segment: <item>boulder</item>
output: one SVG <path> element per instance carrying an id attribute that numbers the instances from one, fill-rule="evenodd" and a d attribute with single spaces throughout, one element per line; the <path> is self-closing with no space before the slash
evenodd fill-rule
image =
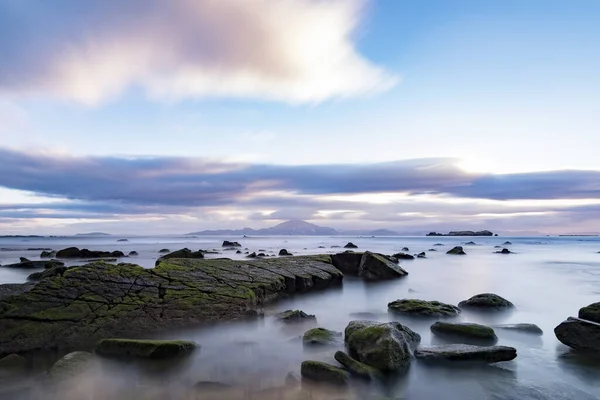
<path id="1" fill-rule="evenodd" d="M 342 333 L 330 330 L 323 328 L 314 328 L 305 332 L 302 339 L 305 346 L 322 346 L 334 344 L 340 341 L 342 337 Z"/>
<path id="2" fill-rule="evenodd" d="M 403 252 L 407 252 L 410 251 L 408 247 L 403 247 L 402 250 Z"/>
<path id="3" fill-rule="evenodd" d="M 436 317 L 450 317 L 457 316 L 461 311 L 458 307 L 437 301 L 428 301 L 416 299 L 400 299 L 402 300 L 397 300 L 388 304 L 388 310 L 391 312 L 413 316 Z"/>
<path id="4" fill-rule="evenodd" d="M 358 276 L 359 272 L 359 269 L 363 255 L 363 253 L 358 253 L 347 251 L 346 252 L 335 254 L 331 256 L 332 264 L 343 273 L 354 276 Z"/>
<path id="5" fill-rule="evenodd" d="M 137 251 L 130 251 L 128 254 L 128 256 L 137 256 L 139 255 Z"/>
<path id="6" fill-rule="evenodd" d="M 164 248 L 160 250 L 157 252 L 163 254 L 167 253 L 170 253 L 170 250 L 166 248 Z"/>
<path id="7" fill-rule="evenodd" d="M 337 361 L 347 369 L 351 375 L 367 380 L 370 380 L 381 375 L 381 374 L 378 370 L 363 363 L 351 357 L 343 351 L 337 351 L 334 356 L 335 360 Z"/>
<path id="8" fill-rule="evenodd" d="M 426 347 L 420 347 L 415 350 L 415 357 L 428 361 L 464 361 L 492 363 L 512 360 L 517 357 L 517 352 L 515 348 L 504 346 L 480 346 L 460 344 L 453 344 L 449 345 L 445 345 Z"/>
<path id="9" fill-rule="evenodd" d="M 307 314 L 301 310 L 287 310 L 282 312 L 275 315 L 275 319 L 281 322 L 288 323 L 293 323 L 313 321 L 316 322 L 316 318 L 315 315 L 311 315 Z"/>
<path id="10" fill-rule="evenodd" d="M 394 322 L 382 323 L 367 321 L 351 321 L 345 329 L 345 340 L 351 355 L 355 356 L 357 360 L 370 366 L 382 371 L 396 371 L 401 370 L 407 367 L 411 359 L 412 353 L 412 348 L 416 347 L 421 339 L 420 335 L 400 323 Z"/>
<path id="11" fill-rule="evenodd" d="M 256 252 L 253 252 L 249 254 L 248 253 L 247 258 L 257 258 L 257 256 Z"/>
<path id="12" fill-rule="evenodd" d="M 241 247 L 241 244 L 237 242 L 224 240 L 222 244 L 222 247 Z"/>
<path id="13" fill-rule="evenodd" d="M 179 357 L 187 355 L 194 351 L 197 347 L 196 343 L 188 341 L 172 340 L 150 340 L 128 339 L 103 339 L 97 343 L 95 350 L 96 353 L 103 356 L 121 358 L 140 358 L 161 359 Z"/>
<path id="14" fill-rule="evenodd" d="M 476 245 L 476 243 L 472 241 L 468 241 L 470 242 L 466 242 L 465 245 Z"/>
<path id="15" fill-rule="evenodd" d="M 242 254 L 242 251 L 241 250 L 237 250 L 236 253 L 237 254 Z"/>
<path id="16" fill-rule="evenodd" d="M 420 252 L 422 253 L 417 254 L 417 258 L 426 258 L 426 253 L 424 252 Z"/>
<path id="17" fill-rule="evenodd" d="M 433 334 L 441 336 L 447 336 L 459 338 L 484 340 L 487 341 L 497 341 L 497 337 L 493 329 L 487 326 L 474 323 L 456 323 L 440 322 L 438 321 L 431 325 L 430 329 Z"/>
<path id="18" fill-rule="evenodd" d="M 199 250 L 195 252 L 187 248 L 183 248 L 160 257 L 156 262 L 155 265 L 157 265 L 161 262 L 168 259 L 200 259 L 204 258 L 203 252 Z"/>
<path id="19" fill-rule="evenodd" d="M 381 255 L 373 253 L 367 251 L 363 254 L 359 268 L 358 276 L 370 281 L 391 279 L 408 275 L 408 272 L 399 266 L 393 263 Z"/>
<path id="20" fill-rule="evenodd" d="M 56 252 L 56 258 L 92 258 L 125 257 L 124 253 L 120 251 L 114 251 L 110 252 L 106 251 L 97 251 L 85 249 L 80 249 L 76 247 L 68 247 L 70 248 L 63 249 Z"/>
<path id="21" fill-rule="evenodd" d="M 258 253 L 257 256 L 258 257 L 264 257 L 268 256 L 266 254 L 261 252 L 262 253 Z"/>
<path id="22" fill-rule="evenodd" d="M 19 355 L 13 353 L 6 356 L 0 359 L 0 369 L 21 370 L 25 369 L 27 366 L 27 359 Z"/>
<path id="23" fill-rule="evenodd" d="M 399 252 L 399 253 L 394 254 L 391 256 L 399 260 L 411 260 L 415 258 L 414 256 L 403 252 Z"/>
<path id="24" fill-rule="evenodd" d="M 503 248 L 502 250 L 494 252 L 497 254 L 513 254 L 513 252 L 512 252 L 508 249 L 507 248 Z"/>
<path id="25" fill-rule="evenodd" d="M 557 326 L 554 330 L 557 339 L 564 344 L 576 350 L 594 352 L 600 352 L 600 324 L 596 322 L 584 320 L 579 318 L 569 317 L 568 319 Z"/>
<path id="26" fill-rule="evenodd" d="M 578 315 L 579 318 L 595 322 L 600 323 L 600 302 L 596 303 L 593 303 L 587 306 L 580 309 Z"/>
<path id="27" fill-rule="evenodd" d="M 511 245 L 513 244 L 509 241 L 506 241 L 502 244 L 505 245 Z"/>
<path id="28" fill-rule="evenodd" d="M 50 269 L 62 266 L 65 264 L 57 260 L 47 260 L 31 261 L 25 258 L 21 257 L 21 261 L 19 263 L 3 265 L 2 268 L 28 269 L 39 269 L 43 268 L 46 269 Z"/>
<path id="29" fill-rule="evenodd" d="M 27 277 L 27 280 L 32 281 L 37 281 L 39 280 L 62 275 L 68 268 L 64 266 L 60 266 L 53 268 L 44 270 L 44 271 L 39 272 L 35 272 L 31 274 Z"/>
<path id="30" fill-rule="evenodd" d="M 518 323 L 516 324 L 511 324 L 495 325 L 494 328 L 499 329 L 518 332 L 532 334 L 542 336 L 544 331 L 535 324 L 527 323 Z"/>
<path id="31" fill-rule="evenodd" d="M 281 249 L 279 252 L 279 256 L 293 256 L 293 254 L 288 252 L 286 249 Z"/>
<path id="32" fill-rule="evenodd" d="M 464 251 L 462 246 L 455 246 L 455 247 L 449 250 L 446 254 L 457 255 L 466 255 L 466 252 Z"/>
<path id="33" fill-rule="evenodd" d="M 59 380 L 74 378 L 84 373 L 92 367 L 95 361 L 94 357 L 91 353 L 83 351 L 78 351 L 69 353 L 56 362 L 51 368 L 49 372 L 52 379 Z"/>
<path id="34" fill-rule="evenodd" d="M 351 242 L 349 242 L 343 247 L 346 248 L 351 249 L 349 248 L 355 249 L 359 247 Z"/>
<path id="35" fill-rule="evenodd" d="M 301 374 L 303 378 L 315 381 L 338 385 L 347 385 L 349 378 L 349 373 L 339 368 L 323 362 L 313 361 L 304 361 L 301 365 Z"/>
<path id="36" fill-rule="evenodd" d="M 47 251 L 45 250 L 40 253 L 40 258 L 52 258 L 56 256 L 56 251 Z"/>
<path id="37" fill-rule="evenodd" d="M 118 239 L 117 242 L 128 242 L 128 239 Z"/>
<path id="38" fill-rule="evenodd" d="M 474 296 L 467 300 L 462 301 L 457 305 L 461 308 L 464 309 L 471 308 L 469 309 L 488 310 L 506 310 L 515 308 L 513 304 L 509 301 L 495 294 L 491 293 L 482 293 Z"/>

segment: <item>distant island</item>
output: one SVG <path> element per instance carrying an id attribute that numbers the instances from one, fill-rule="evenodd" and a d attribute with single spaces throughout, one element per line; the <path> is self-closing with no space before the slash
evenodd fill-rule
<path id="1" fill-rule="evenodd" d="M 290 220 L 272 227 L 259 229 L 246 228 L 234 230 L 229 229 L 225 230 L 207 230 L 189 233 L 185 236 L 253 236 L 251 235 L 260 236 L 276 235 L 287 236 L 322 236 L 345 235 L 385 236 L 397 236 L 398 233 L 387 229 L 369 230 L 344 231 L 340 232 L 333 228 L 320 226 L 301 220 Z"/>
<path id="2" fill-rule="evenodd" d="M 431 232 L 426 235 L 427 236 L 499 236 L 496 234 L 494 235 L 491 231 L 485 230 L 481 231 L 452 231 L 446 234 L 439 233 L 435 232 Z"/>
<path id="3" fill-rule="evenodd" d="M 100 232 L 92 232 L 88 233 L 78 233 L 74 235 L 76 236 L 111 236 L 111 235 L 106 233 Z"/>

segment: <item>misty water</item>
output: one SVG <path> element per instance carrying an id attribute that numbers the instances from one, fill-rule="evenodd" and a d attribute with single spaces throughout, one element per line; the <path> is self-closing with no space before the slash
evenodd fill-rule
<path id="1" fill-rule="evenodd" d="M 392 281 L 369 283 L 346 277 L 342 287 L 296 296 L 265 306 L 265 317 L 258 320 L 193 328 L 183 331 L 162 333 L 154 337 L 193 340 L 202 347 L 191 356 L 175 364 L 146 363 L 124 363 L 105 359 L 87 376 L 52 394 L 38 384 L 50 365 L 64 353 L 28 355 L 33 360 L 30 373 L 21 380 L 12 378 L 0 382 L 1 387 L 22 385 L 22 398 L 88 398 L 92 399 L 175 398 L 213 398 L 193 396 L 189 390 L 196 382 L 217 382 L 231 387 L 220 389 L 216 398 L 246 399 L 261 398 L 286 399 L 285 378 L 291 371 L 299 376 L 300 362 L 309 359 L 334 363 L 335 347 L 315 350 L 304 349 L 300 337 L 308 326 L 285 327 L 276 323 L 271 315 L 285 309 L 300 309 L 317 317 L 317 326 L 342 332 L 350 320 L 361 319 L 402 322 L 422 335 L 421 345 L 444 343 L 430 334 L 429 327 L 434 320 L 413 320 L 387 313 L 387 304 L 396 299 L 415 298 L 455 304 L 478 293 L 494 292 L 515 303 L 516 311 L 508 314 L 482 314 L 465 311 L 453 321 L 484 323 L 490 325 L 513 323 L 535 323 L 544 330 L 542 337 L 497 330 L 498 344 L 517 347 L 518 357 L 512 361 L 477 367 L 459 365 L 434 367 L 413 360 L 408 372 L 389 377 L 388 381 L 369 384 L 354 383 L 347 389 L 308 387 L 314 399 L 368 398 L 447 399 L 600 399 L 600 359 L 591 355 L 578 353 L 561 344 L 553 333 L 553 328 L 581 307 L 600 300 L 600 237 L 505 237 L 473 238 L 477 245 L 464 245 L 468 256 L 451 256 L 444 253 L 454 245 L 462 245 L 471 238 L 432 237 L 263 237 L 241 238 L 206 237 L 192 238 L 160 237 L 128 237 L 128 242 L 118 242 L 116 237 L 67 237 L 63 238 L 0 238 L 0 265 L 18 262 L 19 256 L 38 260 L 40 251 L 27 248 L 51 248 L 55 250 L 71 246 L 99 250 L 137 251 L 139 256 L 119 259 L 152 269 L 161 248 L 216 249 L 223 252 L 208 257 L 244 258 L 243 254 L 221 250 L 223 239 L 238 240 L 249 252 L 263 250 L 269 254 L 277 254 L 282 247 L 295 254 L 335 253 L 344 249 L 332 248 L 353 241 L 360 249 L 392 254 L 407 246 L 411 253 L 427 252 L 427 258 L 400 262 L 409 273 L 407 277 Z M 0 268 L 0 283 L 22 283 L 32 271 Z M 508 241 L 513 243 L 507 247 L 516 254 L 494 254 L 494 247 Z"/>

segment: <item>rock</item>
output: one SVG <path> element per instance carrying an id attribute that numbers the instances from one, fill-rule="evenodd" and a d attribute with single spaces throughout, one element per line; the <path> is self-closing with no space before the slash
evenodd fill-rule
<path id="1" fill-rule="evenodd" d="M 358 253 L 347 251 L 349 252 L 345 252 L 332 255 L 331 258 L 333 265 L 343 273 L 349 275 L 354 276 L 358 276 L 359 272 L 359 269 L 363 255 L 363 253 Z"/>
<path id="2" fill-rule="evenodd" d="M 63 275 L 41 280 L 35 284 L 0 285 L 0 356 L 12 353 L 20 353 L 41 348 L 82 348 L 93 345 L 100 339 L 115 337 L 144 337 L 154 332 L 169 331 L 203 325 L 212 325 L 218 322 L 255 318 L 262 307 L 278 299 L 342 284 L 343 274 L 328 262 L 331 257 L 298 256 L 263 260 L 193 259 L 167 259 L 151 270 L 132 264 L 111 264 L 99 262 L 69 268 Z"/>
<path id="3" fill-rule="evenodd" d="M 407 252 L 410 251 L 408 247 L 403 247 L 402 250 L 403 252 Z"/>
<path id="4" fill-rule="evenodd" d="M 319 246 L 316 248 L 323 249 L 326 247 L 324 246 Z"/>
<path id="5" fill-rule="evenodd" d="M 106 251 L 94 251 L 86 249 L 80 249 L 76 247 L 72 247 L 63 249 L 56 252 L 56 258 L 91 258 L 124 257 L 124 253 L 120 251 L 114 251 L 110 252 Z"/>
<path id="6" fill-rule="evenodd" d="M 166 248 L 162 249 L 157 252 L 163 254 L 166 253 L 170 253 L 170 250 Z"/>
<path id="7" fill-rule="evenodd" d="M 56 256 L 56 252 L 54 251 L 42 251 L 40 254 L 40 258 L 52 258 Z"/>
<path id="8" fill-rule="evenodd" d="M 25 369 L 27 366 L 27 360 L 23 357 L 19 355 L 13 353 L 6 356 L 0 359 L 0 369 L 4 369 L 21 370 Z"/>
<path id="9" fill-rule="evenodd" d="M 77 351 L 75 352 L 69 353 L 56 362 L 51 368 L 49 372 L 50 375 L 53 379 L 58 380 L 74 378 L 81 374 L 85 373 L 90 368 L 91 368 L 94 362 L 94 357 L 91 353 L 83 351 Z"/>
<path id="10" fill-rule="evenodd" d="M 237 250 L 236 253 L 237 254 L 242 254 L 242 251 L 241 250 Z"/>
<path id="11" fill-rule="evenodd" d="M 281 322 L 288 323 L 292 323 L 312 321 L 316 321 L 315 315 L 311 315 L 307 314 L 301 310 L 287 310 L 282 312 L 275 315 L 275 319 Z"/>
<path id="12" fill-rule="evenodd" d="M 441 243 L 438 243 L 434 244 L 434 246 L 443 246 L 445 245 Z"/>
<path id="13" fill-rule="evenodd" d="M 61 276 L 68 268 L 64 266 L 61 266 L 53 268 L 44 270 L 44 271 L 32 273 L 27 278 L 27 280 L 32 281 L 36 281 L 56 276 Z"/>
<path id="14" fill-rule="evenodd" d="M 431 248 L 427 250 L 430 252 L 436 252 L 437 250 L 438 249 Z"/>
<path id="15" fill-rule="evenodd" d="M 429 301 L 414 299 L 404 299 L 400 300 L 397 300 L 388 304 L 388 308 L 391 312 L 413 316 L 438 317 L 450 317 L 457 316 L 461 312 L 458 307 L 436 301 Z"/>
<path id="16" fill-rule="evenodd" d="M 399 266 L 391 262 L 381 255 L 373 253 L 367 251 L 363 254 L 359 268 L 358 276 L 370 281 L 391 279 L 408 275 L 408 272 L 403 269 Z"/>
<path id="17" fill-rule="evenodd" d="M 507 248 L 503 248 L 501 251 L 497 251 L 494 253 L 499 254 L 513 254 L 513 252 L 512 252 L 508 249 Z"/>
<path id="18" fill-rule="evenodd" d="M 252 253 L 247 255 L 247 258 L 257 258 L 257 256 L 256 252 L 252 252 Z"/>
<path id="19" fill-rule="evenodd" d="M 495 325 L 494 328 L 519 332 L 533 334 L 541 336 L 543 333 L 542 329 L 537 326 L 537 325 L 529 323 L 520 323 L 516 324 Z"/>
<path id="20" fill-rule="evenodd" d="M 370 380 L 381 375 L 381 373 L 376 369 L 358 361 L 351 357 L 343 351 L 337 351 L 334 356 L 335 360 L 345 367 L 350 373 L 352 375 L 366 380 Z"/>
<path id="21" fill-rule="evenodd" d="M 507 241 L 503 243 L 503 245 L 507 246 L 505 245 L 511 245 L 513 244 L 509 241 Z"/>
<path id="22" fill-rule="evenodd" d="M 600 302 L 596 303 L 593 303 L 587 306 L 580 309 L 578 315 L 579 318 L 595 322 L 600 323 Z"/>
<path id="23" fill-rule="evenodd" d="M 485 293 L 476 295 L 467 300 L 461 301 L 458 305 L 462 309 L 469 308 L 483 310 L 500 310 L 515 309 L 514 305 L 509 301 L 495 294 L 491 293 Z"/>
<path id="24" fill-rule="evenodd" d="M 417 257 L 418 258 L 426 258 L 426 253 L 424 252 L 422 252 L 418 254 Z"/>
<path id="25" fill-rule="evenodd" d="M 452 231 L 447 234 L 443 234 L 435 232 L 431 232 L 425 236 L 493 236 L 495 235 L 491 232 L 487 230 L 482 230 L 484 231 Z"/>
<path id="26" fill-rule="evenodd" d="M 517 352 L 515 348 L 504 346 L 480 346 L 460 344 L 445 345 L 426 347 L 420 347 L 415 350 L 415 357 L 429 361 L 474 361 L 490 363 L 513 360 L 517 356 Z"/>
<path id="27" fill-rule="evenodd" d="M 225 240 L 222 244 L 222 247 L 242 247 L 240 243 L 236 242 L 229 241 Z"/>
<path id="28" fill-rule="evenodd" d="M 465 245 L 476 245 L 476 243 L 472 241 L 468 241 L 470 242 L 466 242 Z"/>
<path id="29" fill-rule="evenodd" d="M 391 256 L 399 260 L 411 260 L 415 258 L 413 255 L 408 254 L 401 252 L 394 254 Z"/>
<path id="30" fill-rule="evenodd" d="M 257 256 L 258 257 L 264 257 L 268 256 L 266 254 L 261 252 L 262 253 L 258 253 Z"/>
<path id="31" fill-rule="evenodd" d="M 49 260 L 31 261 L 27 259 L 22 257 L 19 263 L 3 265 L 2 268 L 28 269 L 39 269 L 43 268 L 46 269 L 50 269 L 61 266 L 65 264 L 57 260 Z"/>
<path id="32" fill-rule="evenodd" d="M 286 249 L 281 249 L 279 252 L 279 256 L 293 256 L 293 254 L 288 252 Z"/>
<path id="33" fill-rule="evenodd" d="M 351 321 L 345 329 L 345 340 L 351 355 L 356 356 L 357 360 L 384 372 L 401 370 L 407 367 L 411 359 L 412 349 L 419 343 L 421 339 L 420 335 L 403 325 L 395 322 L 381 323 L 368 321 Z"/>
<path id="34" fill-rule="evenodd" d="M 466 255 L 466 253 L 464 251 L 462 246 L 455 246 L 455 247 L 449 250 L 446 254 L 457 255 Z"/>
<path id="35" fill-rule="evenodd" d="M 216 391 L 227 390 L 233 387 L 231 385 L 220 382 L 210 381 L 199 381 L 194 385 L 194 389 L 201 390 Z M 199 398 L 202 399 L 202 397 Z"/>
<path id="36" fill-rule="evenodd" d="M 354 249 L 359 247 L 351 242 L 349 242 L 343 247 L 346 248 L 350 248 Z"/>
<path id="37" fill-rule="evenodd" d="M 337 245 L 334 245 L 330 246 L 330 248 L 338 248 L 342 247 Z"/>
<path id="38" fill-rule="evenodd" d="M 324 329 L 326 328 L 314 328 L 305 332 L 303 336 L 303 344 L 306 346 L 322 346 L 334 344 L 340 341 L 343 333 Z"/>
<path id="39" fill-rule="evenodd" d="M 27 263 L 31 262 L 30 260 L 24 257 L 20 257 L 20 263 Z"/>
<path id="40" fill-rule="evenodd" d="M 497 337 L 493 329 L 487 326 L 473 323 L 455 323 L 439 322 L 439 321 L 430 326 L 431 333 L 441 336 L 451 336 L 459 338 L 474 339 L 497 341 Z"/>
<path id="41" fill-rule="evenodd" d="M 128 239 L 118 239 L 117 242 L 128 242 Z"/>
<path id="42" fill-rule="evenodd" d="M 349 373 L 339 368 L 323 362 L 313 361 L 304 361 L 301 365 L 301 376 L 310 380 L 338 385 L 345 385 L 348 383 Z"/>
<path id="43" fill-rule="evenodd" d="M 159 359 L 179 357 L 187 355 L 194 351 L 197 347 L 196 343 L 188 341 L 172 340 L 148 340 L 126 339 L 103 339 L 97 343 L 95 350 L 97 354 L 104 356 L 122 358 L 142 358 Z"/>
<path id="44" fill-rule="evenodd" d="M 557 339 L 564 344 L 576 350 L 594 352 L 600 352 L 600 324 L 596 322 L 584 320 L 579 318 L 569 317 L 568 319 L 557 326 L 554 330 Z"/>
<path id="45" fill-rule="evenodd" d="M 139 255 L 137 251 L 130 251 L 128 254 L 128 256 L 137 256 Z"/>
<path id="46" fill-rule="evenodd" d="M 503 248 L 502 247 L 502 246 L 497 245 L 495 246 L 494 247 L 494 248 L 499 249 Z"/>
<path id="47" fill-rule="evenodd" d="M 203 251 L 198 251 L 194 252 L 187 248 L 183 248 L 160 257 L 156 262 L 155 265 L 157 265 L 161 262 L 168 259 L 204 259 Z"/>

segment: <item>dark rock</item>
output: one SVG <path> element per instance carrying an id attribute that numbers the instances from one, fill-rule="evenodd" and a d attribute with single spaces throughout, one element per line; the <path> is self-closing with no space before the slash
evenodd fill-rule
<path id="1" fill-rule="evenodd" d="M 600 323 L 600 302 L 596 303 L 593 303 L 587 306 L 580 309 L 578 315 L 579 318 L 595 322 Z"/>
<path id="2" fill-rule="evenodd" d="M 434 232 L 431 232 L 425 236 L 493 236 L 495 235 L 491 232 L 487 230 L 482 230 L 484 231 L 452 231 L 447 234 L 443 234 Z"/>
<path id="3" fill-rule="evenodd" d="M 86 249 L 81 249 L 81 250 L 76 247 L 71 247 L 57 251 L 56 256 L 58 258 L 80 258 L 85 259 L 90 258 L 125 257 L 124 253 L 120 251 L 114 251 L 110 252 L 106 251 L 94 251 Z"/>
<path id="4" fill-rule="evenodd" d="M 55 380 L 71 379 L 83 374 L 91 368 L 94 364 L 95 359 L 91 353 L 83 351 L 78 351 L 69 353 L 56 362 L 52 367 L 49 372 L 50 377 Z"/>
<path id="5" fill-rule="evenodd" d="M 326 328 L 314 328 L 305 332 L 303 336 L 303 344 L 306 346 L 322 346 L 334 344 L 340 341 L 342 337 L 342 333 L 325 329 Z"/>
<path id="6" fill-rule="evenodd" d="M 400 300 L 397 300 L 388 304 L 389 311 L 402 314 L 414 316 L 439 317 L 450 317 L 457 316 L 461 312 L 458 307 L 436 301 L 429 301 L 414 299 L 404 299 Z"/>
<path id="7" fill-rule="evenodd" d="M 426 258 L 426 253 L 424 252 L 422 252 L 418 254 L 417 257 L 418 258 Z"/>
<path id="8" fill-rule="evenodd" d="M 36 272 L 31 274 L 27 277 L 27 280 L 32 281 L 36 281 L 56 276 L 61 276 L 68 268 L 64 266 L 56 266 L 58 267 L 51 268 L 40 272 Z"/>
<path id="9" fill-rule="evenodd" d="M 600 352 L 600 324 L 596 322 L 585 320 L 579 318 L 569 317 L 568 319 L 557 326 L 554 330 L 557 339 L 564 344 L 576 350 L 594 352 Z"/>
<path id="10" fill-rule="evenodd" d="M 407 252 L 410 251 L 408 247 L 403 247 L 402 250 L 403 252 Z"/>
<path id="11" fill-rule="evenodd" d="M 138 252 L 134 251 L 130 251 L 128 254 L 128 256 L 137 256 L 139 255 Z"/>
<path id="12" fill-rule="evenodd" d="M 364 253 L 344 252 L 332 255 L 331 258 L 333 265 L 345 274 L 354 276 L 358 276 L 360 264 Z"/>
<path id="13" fill-rule="evenodd" d="M 282 312 L 275 315 L 275 319 L 281 322 L 288 323 L 293 323 L 311 321 L 316 321 L 315 315 L 311 315 L 307 314 L 301 310 L 287 310 Z"/>
<path id="14" fill-rule="evenodd" d="M 0 300 L 13 296 L 28 292 L 34 287 L 35 287 L 35 283 L 26 283 L 22 284 L 0 284 Z M 0 304 L 0 313 L 2 308 Z"/>
<path id="15" fill-rule="evenodd" d="M 447 252 L 446 254 L 459 255 L 466 255 L 466 254 L 463 249 L 462 246 L 455 246 L 455 247 L 448 251 Z"/>
<path id="16" fill-rule="evenodd" d="M 56 256 L 56 252 L 54 251 L 42 251 L 40 255 L 40 258 L 52 258 Z"/>
<path id="17" fill-rule="evenodd" d="M 496 329 L 500 329 L 512 331 L 538 335 L 540 336 L 543 335 L 543 330 L 534 324 L 526 323 L 519 323 L 517 324 L 511 324 L 497 325 L 493 327 Z"/>
<path id="18" fill-rule="evenodd" d="M 514 305 L 509 301 L 495 294 L 491 293 L 485 293 L 476 295 L 467 300 L 462 301 L 457 305 L 461 308 L 470 308 L 484 310 L 502 310 L 513 309 Z"/>
<path id="19" fill-rule="evenodd" d="M 326 247 L 324 246 L 319 246 L 316 248 L 323 249 Z"/>
<path id="20" fill-rule="evenodd" d="M 382 371 L 396 371 L 401 370 L 407 367 L 411 359 L 412 349 L 419 343 L 421 339 L 420 335 L 400 323 L 394 322 L 382 323 L 367 321 L 351 321 L 345 329 L 345 340 L 351 355 L 356 356 L 357 360 L 370 366 Z"/>
<path id="21" fill-rule="evenodd" d="M 494 253 L 499 254 L 515 254 L 509 250 L 510 249 L 504 248 L 500 251 L 497 251 Z"/>
<path id="22" fill-rule="evenodd" d="M 413 255 L 408 254 L 401 252 L 394 254 L 391 256 L 399 260 L 411 260 L 415 258 Z"/>
<path id="23" fill-rule="evenodd" d="M 118 239 L 117 242 L 128 242 L 128 239 Z"/>
<path id="24" fill-rule="evenodd" d="M 161 262 L 168 259 L 203 259 L 204 257 L 203 252 L 199 250 L 195 252 L 187 248 L 183 248 L 160 257 L 156 262 L 155 265 L 157 265 Z"/>
<path id="25" fill-rule="evenodd" d="M 194 385 L 194 389 L 201 390 L 215 391 L 226 390 L 231 389 L 231 385 L 219 382 L 211 381 L 199 381 Z"/>
<path id="26" fill-rule="evenodd" d="M 493 329 L 487 326 L 473 323 L 455 323 L 439 322 L 439 321 L 430 326 L 431 333 L 441 336 L 451 336 L 461 338 L 487 340 L 497 342 L 497 337 Z"/>
<path id="27" fill-rule="evenodd" d="M 367 380 L 370 380 L 380 376 L 381 374 L 378 370 L 363 363 L 351 357 L 346 353 L 341 351 L 337 351 L 334 356 L 335 359 L 349 371 L 351 375 Z"/>
<path id="28" fill-rule="evenodd" d="M 342 247 L 337 245 L 334 245 L 330 246 L 330 248 L 338 248 Z"/>
<path id="29" fill-rule="evenodd" d="M 354 249 L 359 247 L 351 242 L 349 242 L 343 247 L 346 248 L 352 248 Z"/>
<path id="30" fill-rule="evenodd" d="M 258 253 L 257 256 L 258 257 L 264 257 L 268 256 L 266 254 L 261 252 L 262 253 Z"/>
<path id="31" fill-rule="evenodd" d="M 252 252 L 252 253 L 247 255 L 247 258 L 256 258 L 257 256 L 256 252 Z"/>
<path id="32" fill-rule="evenodd" d="M 30 260 L 24 257 L 20 257 L 20 263 L 27 263 L 31 262 Z"/>
<path id="33" fill-rule="evenodd" d="M 445 245 L 441 243 L 438 243 L 434 244 L 434 246 L 443 246 Z"/>
<path id="34" fill-rule="evenodd" d="M 513 360 L 517 355 L 516 349 L 511 347 L 503 346 L 480 346 L 460 344 L 453 344 L 449 345 L 445 345 L 426 347 L 420 347 L 415 350 L 415 357 L 429 361 L 472 361 L 491 363 Z"/>
<path id="35" fill-rule="evenodd" d="M 434 252 L 438 251 L 437 250 L 433 248 L 431 248 L 427 251 Z"/>
<path id="36" fill-rule="evenodd" d="M 495 246 L 494 247 L 494 248 L 499 249 L 503 248 L 502 247 L 502 246 L 497 245 Z"/>
<path id="37" fill-rule="evenodd" d="M 367 251 L 362 255 L 358 276 L 371 281 L 396 278 L 408 275 L 408 272 L 379 254 L 372 253 Z"/>
<path id="38" fill-rule="evenodd" d="M 476 243 L 472 241 L 468 241 L 470 242 L 466 242 L 465 245 L 476 245 Z"/>
<path id="39" fill-rule="evenodd" d="M 166 248 L 159 250 L 158 253 L 162 253 L 162 254 L 166 253 L 170 253 L 170 250 Z"/>
<path id="40" fill-rule="evenodd" d="M 304 361 L 301 365 L 301 374 L 303 378 L 315 381 L 338 385 L 347 385 L 349 378 L 349 373 L 339 368 L 323 362 L 313 361 Z"/>
<path id="41" fill-rule="evenodd" d="M 20 259 L 25 260 L 15 264 L 11 264 L 3 265 L 2 268 L 30 269 L 42 269 L 40 268 L 50 269 L 61 266 L 65 264 L 57 260 L 49 260 L 31 261 L 24 258 Z"/>
<path id="42" fill-rule="evenodd" d="M 279 252 L 279 256 L 293 256 L 293 254 L 288 252 L 286 249 L 281 249 Z"/>
<path id="43" fill-rule="evenodd" d="M 237 242 L 234 242 L 225 240 L 222 244 L 222 247 L 241 247 L 241 244 Z"/>
<path id="44" fill-rule="evenodd" d="M 509 241 L 507 241 L 502 244 L 504 245 L 511 245 L 513 244 Z"/>
<path id="45" fill-rule="evenodd" d="M 19 355 L 13 353 L 6 356 L 0 359 L 0 369 L 20 370 L 24 370 L 27 366 L 27 360 L 23 357 Z"/>
<path id="46" fill-rule="evenodd" d="M 95 350 L 97 354 L 104 356 L 120 358 L 143 358 L 160 359 L 178 357 L 188 355 L 196 349 L 197 344 L 189 341 L 169 340 L 147 340 L 125 339 L 103 339 L 97 343 Z"/>
<path id="47" fill-rule="evenodd" d="M 236 253 L 237 254 L 242 254 L 242 251 L 241 250 L 237 250 Z"/>

